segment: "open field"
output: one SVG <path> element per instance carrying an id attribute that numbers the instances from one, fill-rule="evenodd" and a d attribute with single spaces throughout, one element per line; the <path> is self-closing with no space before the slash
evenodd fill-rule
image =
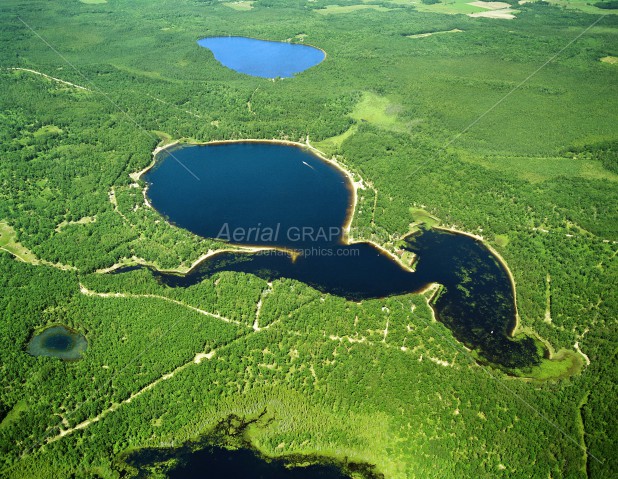
<path id="1" fill-rule="evenodd" d="M 33 253 L 18 242 L 16 233 L 6 222 L 0 222 L 0 249 L 8 252 L 15 256 L 20 260 L 25 262 L 35 264 L 39 261 Z"/>
<path id="2" fill-rule="evenodd" d="M 238 11 L 248 11 L 252 9 L 253 7 L 253 1 L 227 1 L 229 2 L 224 2 L 223 5 L 224 5 Z"/>

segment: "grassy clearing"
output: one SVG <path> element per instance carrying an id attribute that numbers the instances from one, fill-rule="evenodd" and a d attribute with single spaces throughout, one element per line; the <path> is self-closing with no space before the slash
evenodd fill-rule
<path id="1" fill-rule="evenodd" d="M 437 226 L 441 223 L 440 219 L 432 215 L 423 209 L 414 207 L 410 207 L 409 211 L 415 225 L 423 224 L 430 228 Z"/>
<path id="2" fill-rule="evenodd" d="M 602 9 L 594 6 L 592 2 L 584 0 L 546 0 L 551 4 L 560 6 L 567 10 L 577 10 L 586 13 L 599 15 L 612 14 L 618 14 L 618 10 Z M 519 4 L 527 3 L 531 2 L 528 0 L 523 1 L 525 2 L 520 1 Z"/>
<path id="3" fill-rule="evenodd" d="M 516 18 L 515 14 L 520 12 L 517 10 L 512 10 L 509 8 L 499 10 L 493 10 L 493 9 L 482 12 L 469 14 L 467 15 L 473 18 L 486 18 L 497 19 L 512 20 Z"/>
<path id="4" fill-rule="evenodd" d="M 487 10 L 470 4 L 469 0 L 452 0 L 430 5 L 426 5 L 419 1 L 415 6 L 418 11 L 447 14 L 468 14 L 486 11 Z"/>
<path id="5" fill-rule="evenodd" d="M 92 223 L 96 221 L 96 216 L 91 216 L 89 217 L 85 217 L 78 219 L 80 220 L 72 221 L 67 221 L 65 220 L 58 224 L 55 230 L 57 232 L 61 231 L 63 228 L 69 225 L 76 224 L 82 224 L 80 225 Z"/>
<path id="6" fill-rule="evenodd" d="M 618 57 L 611 56 L 607 56 L 600 59 L 601 62 L 611 64 L 618 64 Z"/>
<path id="7" fill-rule="evenodd" d="M 392 103 L 388 98 L 369 92 L 365 92 L 360 102 L 355 107 L 350 116 L 358 122 L 367 122 L 380 128 L 395 131 L 402 131 L 406 129 L 398 118 L 397 114 L 401 107 L 400 105 Z"/>
<path id="8" fill-rule="evenodd" d="M 248 11 L 252 9 L 253 9 L 253 1 L 236 1 L 234 2 L 226 2 L 222 4 L 226 6 L 238 11 Z"/>
<path id="9" fill-rule="evenodd" d="M 160 138 L 162 144 L 166 144 L 171 142 L 172 140 L 172 136 L 165 132 L 157 130 L 153 130 L 152 133 L 153 133 L 158 137 Z"/>
<path id="10" fill-rule="evenodd" d="M 341 14 L 350 13 L 363 10 L 371 10 L 383 12 L 389 11 L 393 10 L 382 6 L 369 4 L 370 5 L 349 5 L 345 6 L 335 5 L 329 5 L 322 9 L 314 10 L 318 13 L 323 15 L 336 14 Z"/>
<path id="11" fill-rule="evenodd" d="M 21 400 L 16 403 L 13 408 L 9 411 L 7 415 L 0 423 L 0 430 L 7 427 L 11 424 L 19 420 L 19 416 L 24 412 L 28 411 L 28 406 L 26 400 Z"/>
<path id="12" fill-rule="evenodd" d="M 37 264 L 38 260 L 35 255 L 17 241 L 17 237 L 16 233 L 11 226 L 4 222 L 0 222 L 0 249 L 8 252 L 12 254 L 22 261 L 33 264 Z"/>
<path id="13" fill-rule="evenodd" d="M 328 138 L 314 145 L 327 154 L 333 154 L 340 148 L 344 141 L 353 135 L 358 129 L 358 123 L 366 122 L 383 129 L 398 132 L 406 131 L 405 125 L 401 122 L 397 114 L 402 107 L 392 102 L 387 98 L 371 92 L 364 92 L 360 101 L 358 102 L 349 116 L 357 122 L 342 134 Z"/>
<path id="14" fill-rule="evenodd" d="M 592 160 L 584 160 L 559 157 L 552 158 L 508 157 L 481 158 L 468 155 L 461 155 L 464 160 L 481 165 L 486 168 L 499 171 L 508 175 L 512 175 L 532 183 L 536 183 L 562 176 L 573 177 L 580 177 L 590 179 L 607 179 L 613 181 L 618 181 L 618 175 L 604 169 L 600 162 Z"/>
<path id="15" fill-rule="evenodd" d="M 499 234 L 495 236 L 495 242 L 498 247 L 502 247 L 502 248 L 507 246 L 509 242 L 509 238 L 508 235 L 504 234 Z"/>
<path id="16" fill-rule="evenodd" d="M 316 143 L 316 147 L 321 150 L 328 154 L 331 154 L 338 150 L 346 139 L 353 135 L 358 129 L 358 125 L 354 124 L 347 130 L 342 134 L 332 137 L 328 138 L 318 143 Z"/>
<path id="17" fill-rule="evenodd" d="M 537 380 L 553 380 L 567 378 L 579 373 L 583 365 L 583 360 L 576 352 L 562 349 L 551 359 L 544 359 L 539 366 L 534 367 L 531 372 L 523 375 L 525 377 Z"/>
<path id="18" fill-rule="evenodd" d="M 33 133 L 34 137 L 39 137 L 47 135 L 53 135 L 60 134 L 64 131 L 58 127 L 54 125 L 45 125 L 43 126 Z"/>

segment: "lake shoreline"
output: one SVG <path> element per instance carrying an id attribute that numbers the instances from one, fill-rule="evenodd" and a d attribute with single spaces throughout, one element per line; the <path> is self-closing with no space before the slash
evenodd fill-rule
<path id="1" fill-rule="evenodd" d="M 483 246 L 487 248 L 491 254 L 495 257 L 507 273 L 508 276 L 511 283 L 511 287 L 513 294 L 515 313 L 515 323 L 512 329 L 508 333 L 510 337 L 515 337 L 521 327 L 521 323 L 517 305 L 516 284 L 515 278 L 508 265 L 497 250 L 481 236 L 471 233 L 455 229 L 455 228 L 443 226 L 434 226 L 433 228 L 440 230 L 462 235 L 467 236 L 480 242 Z"/>
<path id="2" fill-rule="evenodd" d="M 347 246 L 364 243 L 371 245 L 394 261 L 405 271 L 413 273 L 413 269 L 407 265 L 396 255 L 383 246 L 373 241 L 364 239 L 349 241 L 349 234 L 355 213 L 357 209 L 358 197 L 357 189 L 364 189 L 362 177 L 356 182 L 352 174 L 334 158 L 327 158 L 324 153 L 308 143 L 308 138 L 306 143 L 289 140 L 271 139 L 215 140 L 205 142 L 201 142 L 186 138 L 181 138 L 165 144 L 160 144 L 153 150 L 151 163 L 141 170 L 137 172 L 130 173 L 130 177 L 136 182 L 140 180 L 142 176 L 152 169 L 160 159 L 159 155 L 166 153 L 173 157 L 173 150 L 177 147 L 181 147 L 185 145 L 196 146 L 214 146 L 238 143 L 261 144 L 272 144 L 286 146 L 292 146 L 310 152 L 320 160 L 331 166 L 344 175 L 348 182 L 346 189 L 350 192 L 352 197 L 346 212 L 346 219 L 342 227 L 345 234 L 340 243 Z M 296 250 L 272 246 L 246 246 L 231 244 L 229 248 L 214 251 L 218 252 L 254 252 L 268 250 L 274 250 L 287 252 L 294 256 Z M 169 270 L 159 270 L 155 265 L 149 264 L 161 272 L 177 272 L 181 274 L 188 274 L 206 259 L 212 256 L 207 253 L 196 260 L 188 270 L 177 268 Z M 153 208 L 147 198 L 148 184 L 142 189 L 146 206 Z M 109 272 L 109 268 L 97 272 Z"/>
<path id="3" fill-rule="evenodd" d="M 326 51 L 319 47 L 305 43 L 293 42 L 291 37 L 284 40 L 279 40 L 265 39 L 241 35 L 212 35 L 196 39 L 196 43 L 202 48 L 205 48 L 211 52 L 213 56 L 221 65 L 238 73 L 263 79 L 269 81 L 283 80 L 291 78 L 294 78 L 294 76 L 319 65 L 326 61 L 328 55 Z M 289 77 L 278 77 L 272 78 L 253 75 L 245 73 L 239 72 L 229 67 L 216 57 L 214 52 L 211 48 L 201 45 L 200 41 L 209 39 L 222 38 L 222 37 L 229 38 L 234 38 L 254 40 L 256 41 L 273 43 L 278 44 L 285 44 L 309 47 L 319 51 L 323 54 L 323 58 L 319 62 L 296 73 Z"/>
<path id="4" fill-rule="evenodd" d="M 153 263 L 136 257 L 130 258 L 130 261 L 125 263 L 119 262 L 107 268 L 96 270 L 95 273 L 100 274 L 110 273 L 125 267 L 140 266 L 150 267 L 160 273 L 167 274 L 189 275 L 205 261 L 218 255 L 227 253 L 242 254 L 253 254 L 268 251 L 277 251 L 286 253 L 294 260 L 298 255 L 297 251 L 281 247 L 255 246 L 236 246 L 238 247 L 225 248 L 217 250 L 210 250 L 192 262 L 190 266 L 172 268 L 168 269 L 164 269 Z"/>
<path id="5" fill-rule="evenodd" d="M 304 43 L 299 43 L 290 41 L 291 37 L 285 40 L 279 40 L 265 39 L 253 37 L 242 35 L 212 35 L 214 36 L 209 36 L 198 39 L 197 41 L 209 38 L 217 38 L 223 36 L 234 38 L 245 38 L 249 39 L 262 41 L 276 43 L 285 43 L 297 45 L 301 45 L 308 46 L 321 51 L 324 55 L 324 58 L 321 63 L 325 60 L 327 56 L 327 52 L 321 48 L 310 44 Z M 207 48 L 206 46 L 202 48 Z"/>

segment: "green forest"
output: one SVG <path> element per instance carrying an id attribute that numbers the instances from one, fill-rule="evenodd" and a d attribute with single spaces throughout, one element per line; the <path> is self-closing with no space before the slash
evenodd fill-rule
<path id="1" fill-rule="evenodd" d="M 124 458 L 143 448 L 174 448 L 201 441 L 232 417 L 249 422 L 241 440 L 265 457 L 289 458 L 299 463 L 317 458 L 367 465 L 373 476 L 387 479 L 483 477 L 611 478 L 618 472 L 617 447 L 618 339 L 618 60 L 618 28 L 615 2 L 507 2 L 516 13 L 513 19 L 469 17 L 476 9 L 464 2 L 387 0 L 257 0 L 253 1 L 173 0 L 2 0 L 0 10 L 0 478 L 105 478 L 138 477 Z M 420 220 L 479 235 L 505 259 L 515 280 L 519 332 L 538 338 L 548 347 L 548 358 L 576 357 L 578 367 L 566 372 L 545 369 L 525 378 L 480 363 L 434 316 L 427 293 L 352 302 L 286 278 L 270 282 L 244 273 L 222 272 L 186 289 L 163 286 L 147 268 L 116 275 L 105 272 L 117 265 L 145 264 L 157 269 L 185 271 L 202 255 L 228 246 L 172 225 L 144 201 L 144 182 L 133 174 L 150 165 L 155 147 L 174 141 L 200 142 L 270 138 L 310 144 L 363 180 L 352 222 L 352 235 L 390 248 Z M 270 80 L 237 73 L 221 65 L 209 50 L 196 45 L 199 38 L 230 35 L 314 45 L 326 51 L 325 61 L 291 78 Z M 88 348 L 77 362 L 28 355 L 29 339 L 50 325 L 63 324 L 87 337 Z"/>

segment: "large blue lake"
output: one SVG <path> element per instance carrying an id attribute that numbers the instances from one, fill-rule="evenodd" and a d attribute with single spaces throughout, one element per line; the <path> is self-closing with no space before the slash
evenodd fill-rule
<path id="1" fill-rule="evenodd" d="M 243 37 L 210 37 L 197 40 L 199 45 L 212 51 L 216 60 L 225 66 L 237 72 L 253 76 L 265 78 L 288 78 L 318 64 L 324 60 L 326 54 L 321 50 L 311 46 L 282 42 L 268 41 Z"/>
<path id="2" fill-rule="evenodd" d="M 540 358 L 533 338 L 511 339 L 510 334 L 515 324 L 514 290 L 505 268 L 481 242 L 470 237 L 433 229 L 408 237 L 402 248 L 417 254 L 416 272 L 407 271 L 390 257 L 369 243 L 347 244 L 343 226 L 351 213 L 352 185 L 345 174 L 309 151 L 295 146 L 266 143 L 233 142 L 221 144 L 179 146 L 161 153 L 155 166 L 143 177 L 149 184 L 147 193 L 154 207 L 172 222 L 203 237 L 216 238 L 232 243 L 286 248 L 300 252 L 298 257 L 267 251 L 255 254 L 221 253 L 206 260 L 184 276 L 153 271 L 160 282 L 171 287 L 189 287 L 220 271 L 235 271 L 253 274 L 269 280 L 285 277 L 299 280 L 319 290 L 357 301 L 419 291 L 432 283 L 439 283 L 445 288 L 433 305 L 438 319 L 450 328 L 456 338 L 478 353 L 483 360 L 509 368 L 523 368 L 538 364 Z"/>
<path id="3" fill-rule="evenodd" d="M 343 226 L 351 215 L 352 185 L 344 173 L 305 149 L 281 144 L 236 142 L 222 144 L 179 146 L 160 152 L 155 165 L 145 176 L 152 205 L 172 222 L 201 236 L 221 239 L 234 243 L 286 248 L 301 252 L 299 256 L 272 250 L 249 254 L 224 252 L 207 259 L 185 275 L 159 272 L 149 267 L 151 273 L 161 284 L 171 288 L 188 288 L 221 271 L 244 272 L 269 280 L 285 277 L 304 282 L 321 291 L 357 301 L 418 291 L 435 281 L 445 288 L 432 304 L 437 318 L 449 328 L 457 339 L 477 353 L 478 360 L 507 368 L 526 368 L 539 363 L 540 357 L 534 340 L 529 337 L 515 340 L 510 336 L 515 323 L 514 291 L 505 268 L 481 242 L 467 236 L 433 229 L 407 237 L 403 248 L 418 255 L 415 273 L 405 269 L 370 243 L 347 244 Z M 179 449 L 142 449 L 127 457 L 129 464 L 144 471 L 175 458 L 178 464 L 168 471 L 168 478 L 240 477 L 250 479 L 344 479 L 350 467 L 337 468 L 329 464 L 289 469 L 283 461 L 265 461 L 250 450 L 230 451 L 216 447 L 194 448 L 189 445 Z M 363 468 L 364 477 L 374 477 L 371 465 L 357 465 Z M 131 270 L 145 267 L 137 266 L 117 270 L 115 274 L 132 274 Z M 320 457 L 313 457 L 311 462 L 320 462 Z"/>

